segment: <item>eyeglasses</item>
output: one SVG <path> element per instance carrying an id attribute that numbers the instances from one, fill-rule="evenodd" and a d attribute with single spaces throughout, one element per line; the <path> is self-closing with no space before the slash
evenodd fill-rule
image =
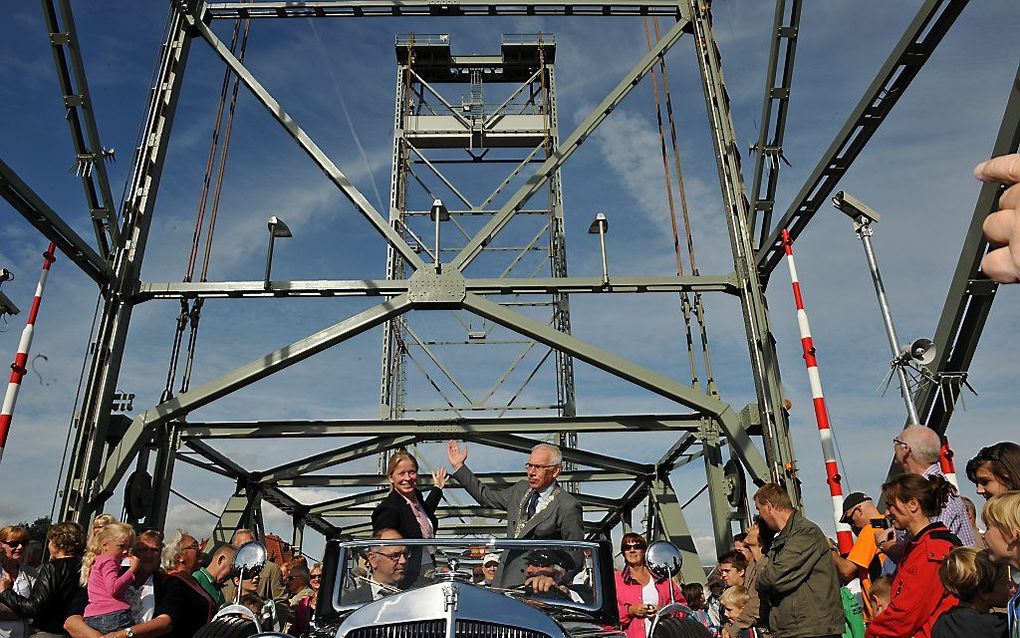
<path id="1" fill-rule="evenodd" d="M 623 551 L 640 550 L 645 550 L 646 546 L 642 544 L 626 544 L 622 546 Z"/>
<path id="2" fill-rule="evenodd" d="M 200 546 L 196 543 L 191 545 L 181 547 L 179 551 L 182 552 L 190 550 L 200 551 Z"/>
<path id="3" fill-rule="evenodd" d="M 857 514 L 861 512 L 862 508 L 862 505 L 858 505 L 851 510 L 846 516 L 847 520 L 852 521 Z"/>
<path id="4" fill-rule="evenodd" d="M 495 569 L 499 566 L 497 562 L 491 562 L 484 565 L 483 564 L 483 569 Z"/>
<path id="5" fill-rule="evenodd" d="M 559 464 L 535 464 L 529 462 L 524 465 L 526 471 L 534 469 L 537 470 L 547 470 L 559 467 Z"/>
<path id="6" fill-rule="evenodd" d="M 410 551 L 396 552 L 384 552 L 378 550 L 372 553 L 383 556 L 394 562 L 399 562 L 402 558 L 405 562 L 410 558 Z"/>
<path id="7" fill-rule="evenodd" d="M 310 575 L 309 580 L 313 581 L 317 580 L 321 580 L 321 574 L 314 574 Z"/>
<path id="8" fill-rule="evenodd" d="M 911 446 L 907 443 L 897 438 L 894 438 L 893 441 L 894 445 L 902 446 L 908 448 L 908 450 Z"/>
<path id="9" fill-rule="evenodd" d="M 16 540 L 14 541 L 3 541 L 3 544 L 13 548 L 25 547 L 28 541 L 22 540 Z"/>

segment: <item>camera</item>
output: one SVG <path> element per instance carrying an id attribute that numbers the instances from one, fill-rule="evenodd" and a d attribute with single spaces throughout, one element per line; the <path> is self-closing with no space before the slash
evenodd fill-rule
<path id="1" fill-rule="evenodd" d="M 878 222 L 880 219 L 880 214 L 863 202 L 844 191 L 839 191 L 832 199 L 832 203 L 836 208 L 856 221 L 860 221 L 863 223 Z M 866 219 L 861 220 L 862 217 Z"/>
<path id="2" fill-rule="evenodd" d="M 889 529 L 891 526 L 889 519 L 884 517 L 879 518 L 875 518 L 868 520 L 871 526 L 876 529 Z"/>

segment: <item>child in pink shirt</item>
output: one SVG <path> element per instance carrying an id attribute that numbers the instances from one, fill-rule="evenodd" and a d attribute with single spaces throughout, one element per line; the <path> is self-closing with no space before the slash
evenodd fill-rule
<path id="1" fill-rule="evenodd" d="M 137 556 L 128 556 L 134 541 L 134 531 L 130 525 L 122 523 L 109 523 L 90 539 L 87 551 L 82 561 L 81 582 L 87 589 L 89 602 L 85 609 L 84 620 L 92 628 L 105 634 L 130 627 L 134 624 L 130 605 L 126 599 L 126 588 L 133 583 L 139 564 Z M 125 559 L 128 564 L 127 570 L 122 572 L 122 563 Z"/>

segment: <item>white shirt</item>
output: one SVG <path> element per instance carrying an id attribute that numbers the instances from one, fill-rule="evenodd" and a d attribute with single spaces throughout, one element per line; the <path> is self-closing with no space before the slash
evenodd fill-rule
<path id="1" fill-rule="evenodd" d="M 538 499 L 536 505 L 536 514 L 544 509 L 548 503 L 556 486 L 556 482 L 555 481 L 538 493 Z"/>
<path id="2" fill-rule="evenodd" d="M 659 602 L 659 596 L 654 578 L 649 578 L 648 584 L 644 585 L 642 589 L 642 601 L 646 604 L 658 606 Z M 646 635 L 650 636 L 652 618 L 647 616 L 644 620 L 646 631 Z"/>
<path id="3" fill-rule="evenodd" d="M 135 622 L 139 624 L 152 619 L 155 607 L 154 584 L 152 575 L 150 575 L 146 581 L 139 587 L 132 585 L 128 587 L 126 595 L 127 600 L 131 603 L 131 612 Z"/>

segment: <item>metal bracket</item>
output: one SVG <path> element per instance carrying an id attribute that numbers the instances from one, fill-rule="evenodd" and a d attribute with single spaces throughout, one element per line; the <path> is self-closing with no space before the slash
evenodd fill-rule
<path id="1" fill-rule="evenodd" d="M 408 293 L 410 302 L 416 306 L 425 306 L 437 308 L 459 308 L 466 298 L 466 280 L 460 272 L 452 269 L 438 274 L 430 268 L 426 267 L 416 271 L 408 281 Z"/>

